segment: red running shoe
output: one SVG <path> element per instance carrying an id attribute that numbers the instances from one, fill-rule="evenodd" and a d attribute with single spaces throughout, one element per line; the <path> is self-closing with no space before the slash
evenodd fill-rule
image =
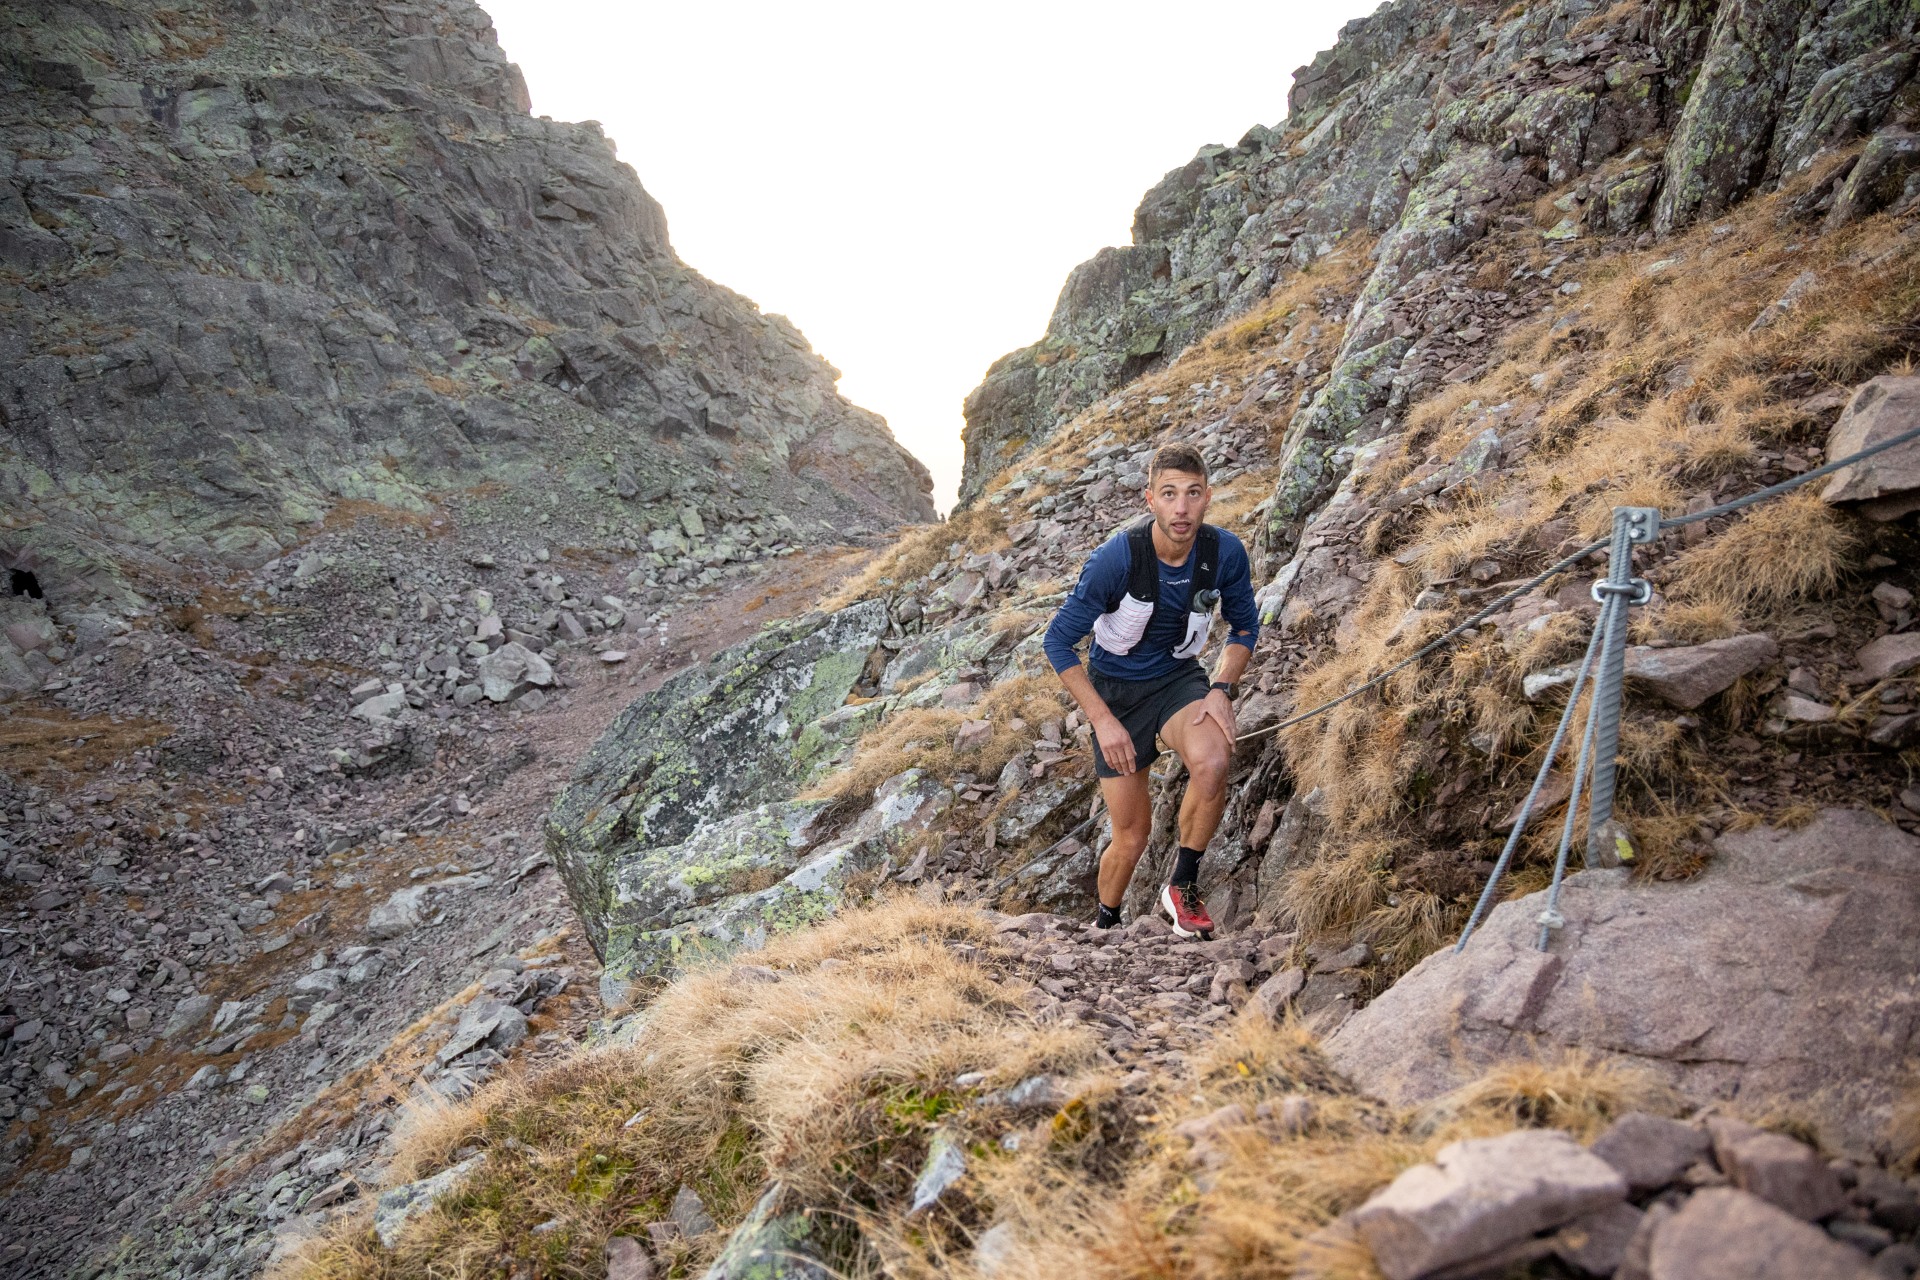
<path id="1" fill-rule="evenodd" d="M 1163 887 L 1161 905 L 1170 917 L 1174 933 L 1180 937 L 1210 936 L 1214 926 L 1194 883 L 1178 885 L 1169 884 Z"/>

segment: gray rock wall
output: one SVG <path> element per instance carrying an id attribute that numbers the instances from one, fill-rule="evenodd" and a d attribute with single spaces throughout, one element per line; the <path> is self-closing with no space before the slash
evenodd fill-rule
<path id="1" fill-rule="evenodd" d="M 1269 292 L 1345 242 L 1367 244 L 1375 265 L 1325 391 L 1295 406 L 1285 478 L 1271 518 L 1275 546 L 1284 551 L 1340 478 L 1330 454 L 1386 432 L 1389 418 L 1450 372 L 1415 305 L 1423 279 L 1505 220 L 1528 217 L 1535 197 L 1570 186 L 1568 234 L 1585 222 L 1616 235 L 1674 230 L 1806 168 L 1817 152 L 1880 127 L 1913 77 L 1920 10 L 1909 0 L 1832 0 L 1813 4 L 1757 0 L 1668 0 L 1631 11 L 1594 0 L 1562 0 L 1518 6 L 1395 0 L 1343 28 L 1338 43 L 1296 73 L 1283 124 L 1253 128 L 1232 148 L 1209 144 L 1142 197 L 1129 247 L 1105 250 L 1071 274 L 1043 339 L 997 361 L 967 400 L 962 504 L 1081 410 L 1143 373 L 1162 367 L 1221 320 L 1255 308 Z M 1421 337 L 1387 350 L 1389 337 Z M 1356 379 L 1377 390 L 1356 395 Z"/>
<path id="2" fill-rule="evenodd" d="M 0 558 L 94 589 L 143 558 L 257 562 L 274 556 L 342 498 L 419 511 L 429 502 L 544 524 L 580 543 L 643 539 L 686 506 L 742 505 L 786 514 L 814 536 L 932 518 L 929 476 L 874 416 L 839 397 L 833 371 L 789 322 L 706 280 L 675 258 L 663 213 L 597 126 L 529 116 L 526 89 L 479 6 L 464 0 L 395 5 L 322 0 L 292 6 L 193 1 L 163 11 L 88 2 L 14 10 L 0 42 L 0 510 Z"/>

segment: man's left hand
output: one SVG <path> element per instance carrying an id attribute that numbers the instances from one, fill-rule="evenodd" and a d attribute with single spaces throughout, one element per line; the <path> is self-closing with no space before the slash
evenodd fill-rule
<path id="1" fill-rule="evenodd" d="M 1237 735 L 1235 717 L 1232 703 L 1225 691 L 1216 689 L 1209 691 L 1193 721 L 1197 725 L 1211 717 L 1223 732 L 1230 747 Z"/>

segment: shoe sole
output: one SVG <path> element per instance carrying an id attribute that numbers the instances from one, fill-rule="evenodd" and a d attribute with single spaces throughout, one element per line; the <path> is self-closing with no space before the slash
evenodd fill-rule
<path id="1" fill-rule="evenodd" d="M 1171 886 L 1163 886 L 1160 905 L 1170 918 L 1172 931 L 1177 936 L 1184 938 L 1198 937 L 1204 940 L 1211 940 L 1211 930 L 1188 930 L 1181 927 L 1171 894 Z"/>

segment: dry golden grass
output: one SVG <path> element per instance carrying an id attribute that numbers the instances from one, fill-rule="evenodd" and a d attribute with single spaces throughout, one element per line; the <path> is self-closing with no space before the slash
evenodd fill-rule
<path id="1" fill-rule="evenodd" d="M 1584 290 L 1549 316 L 1507 331 L 1488 370 L 1471 383 L 1442 387 L 1409 407 L 1399 452 L 1382 455 L 1360 488 L 1377 496 L 1405 483 L 1417 465 L 1446 465 L 1488 425 L 1495 405 L 1505 421 L 1537 423 L 1525 451 L 1473 495 L 1372 523 L 1362 544 L 1371 556 L 1418 548 L 1411 571 L 1379 558 L 1361 604 L 1345 611 L 1336 635 L 1311 618 L 1293 620 L 1291 640 L 1316 643 L 1291 692 L 1294 707 L 1307 708 L 1351 690 L 1460 615 L 1459 608 L 1407 612 L 1422 588 L 1491 559 L 1509 579 L 1543 568 L 1568 529 L 1583 540 L 1605 534 L 1615 505 L 1654 505 L 1671 514 L 1691 500 L 1717 500 L 1762 486 L 1762 452 L 1815 448 L 1821 427 L 1797 406 L 1824 378 L 1845 382 L 1910 360 L 1911 336 L 1920 320 L 1920 244 L 1890 217 L 1871 218 L 1835 234 L 1813 235 L 1787 217 L 1798 184 L 1643 252 L 1615 253 L 1579 268 Z M 1363 838 L 1424 838 L 1436 819 L 1460 830 L 1478 822 L 1482 804 L 1433 814 L 1425 788 L 1470 766 L 1453 754 L 1464 737 L 1490 756 L 1494 809 L 1510 804 L 1553 723 L 1552 709 L 1527 705 L 1519 688 L 1522 675 L 1578 659 L 1588 631 L 1581 616 L 1561 613 L 1494 646 L 1485 638 L 1463 640 L 1445 670 L 1437 660 L 1282 736 L 1299 790 L 1320 789 L 1332 831 L 1328 868 L 1298 880 L 1310 920 L 1339 920 L 1356 884 L 1350 850 Z M 1753 508 L 1681 555 L 1665 544 L 1660 579 L 1668 604 L 1634 623 L 1639 642 L 1698 643 L 1779 621 L 1842 584 L 1860 544 L 1851 520 L 1830 510 L 1809 490 Z M 1701 807 L 1715 784 L 1677 728 L 1630 724 L 1621 804 L 1649 814 L 1652 874 L 1684 877 L 1705 863 L 1683 815 Z M 1375 931 L 1397 955 L 1418 952 L 1433 918 L 1418 902 L 1377 918 Z M 1751 681 L 1716 701 L 1714 719 L 1736 729 L 1758 713 Z M 1751 332 L 1752 321 L 1805 270 L 1815 278 L 1791 310 Z M 1490 262 L 1524 255 L 1522 244 L 1494 240 L 1478 251 Z M 1400 899 L 1432 885 L 1395 883 Z"/>
<path id="2" fill-rule="evenodd" d="M 1327 1230 L 1337 1217 L 1448 1142 L 1528 1126 L 1559 1126 L 1587 1139 L 1624 1110 L 1672 1111 L 1672 1099 L 1648 1077 L 1612 1061 L 1579 1054 L 1510 1062 L 1425 1109 L 1399 1112 L 1355 1095 L 1332 1070 L 1303 1026 L 1249 1016 L 1230 1021 L 1192 1055 L 1191 1075 L 1160 1080 L 1130 1101 L 1088 1031 L 1038 1024 L 1023 1011 L 1024 986 L 965 956 L 992 943 L 985 920 L 966 912 L 903 898 L 782 937 L 761 952 L 680 978 L 644 1013 L 645 1025 L 631 1045 L 588 1050 L 539 1075 L 501 1078 L 464 1103 L 415 1113 L 403 1129 L 392 1176 L 412 1179 L 483 1151 L 487 1161 L 465 1186 L 415 1218 L 391 1251 L 376 1244 L 363 1209 L 278 1272 L 275 1280 L 431 1276 L 465 1280 L 509 1271 L 567 1277 L 600 1275 L 608 1237 L 645 1234 L 683 1184 L 699 1192 L 722 1228 L 661 1258 L 672 1275 L 697 1274 L 767 1181 L 779 1180 L 815 1224 L 814 1240 L 839 1274 L 979 1278 L 971 1244 L 992 1224 L 1004 1243 L 992 1274 L 1002 1280 L 1284 1280 L 1310 1258 L 1329 1276 L 1379 1280 L 1364 1247 Z M 1015 1150 L 997 1141 L 1012 1120 L 982 1095 L 1043 1071 L 1066 1083 L 1069 1102 L 1026 1128 Z M 968 1172 L 931 1215 L 907 1216 L 909 1193 L 936 1127 L 966 1147 Z M 1239 1106 L 1196 1146 L 1180 1125 Z M 1256 1118 L 1261 1104 L 1293 1108 L 1289 1126 Z M 987 1075 L 978 1087 L 953 1084 L 970 1070 Z"/>
<path id="3" fill-rule="evenodd" d="M 1139 1155 L 1102 1180 L 1056 1158 L 1013 1161 L 983 1171 L 980 1194 L 1013 1237 L 992 1274 L 1012 1280 L 1053 1280 L 1062 1275 L 1109 1280 L 1286 1280 L 1311 1261 L 1318 1277 L 1379 1280 L 1365 1246 L 1329 1228 L 1336 1218 L 1450 1141 L 1531 1126 L 1562 1127 L 1588 1139 L 1625 1110 L 1673 1111 L 1673 1098 L 1650 1077 L 1606 1059 L 1576 1055 L 1505 1064 L 1420 1113 L 1396 1113 L 1350 1094 L 1332 1075 L 1309 1035 L 1299 1026 L 1244 1018 L 1232 1024 L 1196 1059 L 1196 1080 L 1177 1106 L 1166 1105 Z M 1259 1122 L 1226 1126 L 1208 1139 L 1204 1154 L 1171 1131 L 1176 1124 L 1236 1103 L 1248 1110 L 1291 1097 L 1308 1100 L 1310 1120 L 1291 1132 Z M 964 1262 L 940 1273 L 971 1277 L 980 1273 Z"/>
<path id="4" fill-rule="evenodd" d="M 0 713 L 0 771 L 34 781 L 55 772 L 75 773 L 100 769 L 131 752 L 164 740 L 173 731 L 165 724 L 141 718 L 119 719 L 105 716 L 77 719 L 55 706 Z"/>
<path id="5" fill-rule="evenodd" d="M 1313 941 L 1343 934 L 1383 905 L 1385 897 L 1384 877 L 1394 851 L 1392 843 L 1374 837 L 1352 841 L 1289 872 L 1281 889 L 1286 923 L 1298 929 L 1306 940 Z"/>
<path id="6" fill-rule="evenodd" d="M 1637 849 L 1634 872 L 1637 877 L 1665 881 L 1690 879 L 1704 871 L 1711 861 L 1712 845 L 1702 834 L 1701 819 L 1698 814 L 1669 805 L 1657 804 L 1647 812 L 1623 811 L 1619 815 L 1632 835 Z"/>
<path id="7" fill-rule="evenodd" d="M 832 611 L 885 594 L 924 575 L 946 557 L 953 543 L 961 543 L 973 554 L 1008 548 L 1005 532 L 1006 522 L 998 510 L 982 506 L 954 513 L 945 523 L 918 526 L 907 532 L 822 601 L 821 608 Z"/>
<path id="8" fill-rule="evenodd" d="M 1644 610 L 1631 618 L 1633 643 L 1643 644 L 1658 641 L 1671 645 L 1692 645 L 1733 636 L 1745 631 L 1745 621 L 1738 608 L 1725 599 L 1709 599 L 1670 603 L 1656 609 Z"/>
<path id="9" fill-rule="evenodd" d="M 1777 608 L 1833 592 L 1852 565 L 1861 540 L 1849 518 L 1834 512 L 1810 487 L 1748 510 L 1727 532 L 1675 559 L 1673 567 L 1678 579 L 1676 593 L 1733 607 Z"/>
<path id="10" fill-rule="evenodd" d="M 991 686 L 976 705 L 964 712 L 946 708 L 912 708 L 896 712 L 862 734 L 847 765 L 816 783 L 806 794 L 808 798 L 851 799 L 868 797 L 886 779 L 913 767 L 950 782 L 962 771 L 989 783 L 1008 762 L 1031 744 L 1044 720 L 1061 716 L 1067 708 L 1063 689 L 1052 675 L 1024 675 L 1006 678 Z M 963 752 L 953 748 L 961 723 L 968 718 L 989 720 L 994 729 L 984 742 Z"/>
<path id="11" fill-rule="evenodd" d="M 1679 1110 L 1679 1098 L 1650 1071 L 1607 1056 L 1581 1051 L 1570 1051 L 1538 1060 L 1520 1059 L 1493 1068 L 1475 1081 L 1429 1105 L 1420 1116 L 1419 1127 L 1449 1139 L 1484 1135 L 1522 1127 L 1559 1128 L 1588 1143 L 1616 1117 L 1631 1111 L 1671 1115 Z"/>
<path id="12" fill-rule="evenodd" d="M 746 959 L 780 974 L 778 982 L 732 964 L 691 974 L 670 985 L 644 1015 L 645 1028 L 631 1046 L 585 1050 L 545 1073 L 500 1078 L 463 1103 L 415 1114 L 403 1131 L 395 1179 L 418 1177 L 481 1151 L 488 1160 L 463 1188 L 417 1218 L 391 1251 L 380 1248 L 363 1216 L 345 1221 L 280 1273 L 283 1277 L 495 1276 L 506 1260 L 520 1258 L 540 1275 L 602 1275 L 605 1240 L 662 1218 L 679 1185 L 692 1185 L 721 1224 L 739 1220 L 766 1179 L 778 1179 L 818 1214 L 828 1245 L 856 1258 L 849 1223 L 882 1207 L 902 1207 L 935 1122 L 951 1123 L 965 1097 L 951 1082 L 964 1071 L 986 1071 L 994 1088 L 1042 1071 L 1070 1078 L 1094 1062 L 1097 1045 L 1084 1030 L 1036 1025 L 1020 1008 L 1021 985 L 997 983 L 989 971 L 955 953 L 949 943 L 985 944 L 992 935 L 981 916 L 901 898 L 782 938 Z M 688 1242 L 673 1273 L 696 1272 L 721 1243 L 717 1236 Z"/>

